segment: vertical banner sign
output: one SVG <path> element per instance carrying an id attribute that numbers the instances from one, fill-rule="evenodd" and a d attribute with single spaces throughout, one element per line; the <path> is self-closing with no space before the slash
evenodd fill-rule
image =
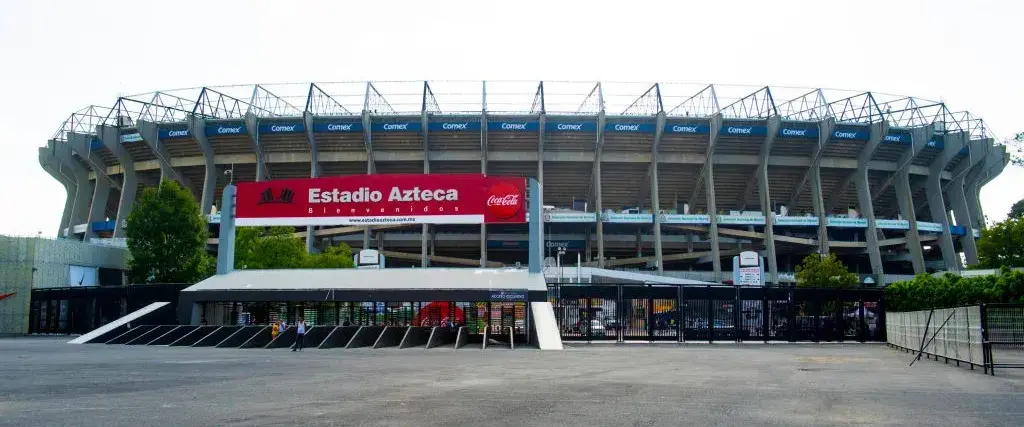
<path id="1" fill-rule="evenodd" d="M 480 174 L 383 174 L 379 175 L 358 175 L 239 183 L 236 201 L 236 224 L 243 226 L 258 226 L 429 224 L 524 223 L 526 214 L 525 178 L 487 176 Z"/>

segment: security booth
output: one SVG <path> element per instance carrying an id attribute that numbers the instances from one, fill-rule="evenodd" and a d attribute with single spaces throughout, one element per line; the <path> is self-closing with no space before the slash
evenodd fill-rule
<path id="1" fill-rule="evenodd" d="M 467 343 L 483 343 L 485 335 L 496 342 L 532 343 L 532 324 L 528 303 L 547 301 L 547 288 L 542 275 L 514 269 L 476 269 L 433 268 L 429 269 L 326 269 L 238 270 L 211 277 L 183 290 L 180 294 L 178 309 L 179 323 L 220 326 L 267 325 L 282 321 L 293 326 L 300 315 L 311 327 L 439 327 L 463 330 Z"/>

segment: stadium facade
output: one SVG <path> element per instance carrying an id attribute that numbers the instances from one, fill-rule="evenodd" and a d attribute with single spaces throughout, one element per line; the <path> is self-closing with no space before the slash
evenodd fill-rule
<path id="1" fill-rule="evenodd" d="M 797 264 L 808 254 L 834 252 L 856 272 L 879 283 L 907 274 L 958 269 L 977 262 L 976 240 L 984 223 L 978 191 L 1007 165 L 1008 155 L 979 118 L 924 99 L 864 92 L 720 85 L 544 82 L 425 82 L 420 81 L 257 85 L 185 89 L 118 98 L 112 107 L 90 106 L 71 115 L 39 154 L 40 165 L 66 188 L 67 197 L 58 233 L 63 238 L 123 243 L 123 224 L 140 188 L 170 178 L 192 190 L 214 230 L 218 227 L 217 201 L 227 182 L 358 174 L 419 173 L 472 173 L 536 177 L 544 187 L 546 247 L 562 264 L 631 270 L 717 281 L 728 280 L 732 255 L 752 249 L 764 256 L 769 283 L 790 281 Z M 382 250 L 391 266 L 508 266 L 527 263 L 527 225 L 415 225 L 370 227 L 320 227 L 299 231 L 312 251 L 333 241 Z"/>

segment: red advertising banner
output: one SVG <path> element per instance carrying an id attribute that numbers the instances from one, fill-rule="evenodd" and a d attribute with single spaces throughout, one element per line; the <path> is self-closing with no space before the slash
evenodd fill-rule
<path id="1" fill-rule="evenodd" d="M 526 214 L 525 178 L 487 176 L 480 174 L 387 174 L 381 175 L 357 175 L 238 183 L 236 198 L 236 224 L 241 226 L 304 225 L 346 225 L 437 224 L 524 223 Z"/>

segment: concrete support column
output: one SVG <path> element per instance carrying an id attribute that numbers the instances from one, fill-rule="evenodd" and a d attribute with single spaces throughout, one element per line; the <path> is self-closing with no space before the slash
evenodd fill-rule
<path id="1" fill-rule="evenodd" d="M 653 213 L 654 255 L 656 270 L 660 273 L 664 271 L 663 260 L 663 247 L 661 229 L 661 222 L 659 188 L 658 168 L 659 156 L 659 149 L 660 141 L 663 136 L 665 124 L 665 113 L 661 110 L 657 115 L 656 120 L 654 141 L 652 146 L 651 171 L 651 209 Z"/>
<path id="2" fill-rule="evenodd" d="M 430 160 L 429 139 L 429 118 L 425 108 L 421 110 L 421 117 L 422 139 L 424 159 L 423 162 L 423 174 L 431 174 Z M 430 260 L 428 256 L 428 242 L 430 231 L 430 224 L 421 224 L 421 267 L 425 268 L 430 266 Z"/>
<path id="3" fill-rule="evenodd" d="M 858 197 L 858 202 L 862 217 L 866 219 L 867 225 L 865 236 L 867 246 L 866 250 L 868 255 L 873 277 L 876 284 L 884 284 L 884 273 L 878 240 L 878 233 L 875 222 L 875 217 L 868 173 L 868 166 L 871 158 L 884 137 L 888 132 L 888 125 L 886 121 L 871 124 L 870 137 L 860 155 L 858 167 L 853 178 Z M 840 191 L 845 191 L 845 188 L 840 188 Z"/>
<path id="4" fill-rule="evenodd" d="M 176 181 L 186 188 L 190 188 L 191 184 L 185 176 L 177 172 L 172 166 L 170 162 L 171 156 L 167 153 L 166 149 L 160 142 L 158 124 L 143 120 L 139 120 L 136 124 L 139 132 L 143 140 L 156 157 L 161 169 L 161 182 L 165 179 L 171 179 Z"/>
<path id="5" fill-rule="evenodd" d="M 77 133 L 69 133 L 64 146 L 73 149 L 83 161 L 90 166 L 95 176 L 93 186 L 93 192 L 84 235 L 84 240 L 97 236 L 93 228 L 93 223 L 105 221 L 107 217 L 107 203 L 111 188 L 120 188 L 116 183 L 112 181 L 106 173 L 105 163 L 91 152 L 91 147 L 94 136 L 90 135 Z"/>
<path id="6" fill-rule="evenodd" d="M 759 164 L 756 177 L 758 184 L 760 208 L 765 217 L 764 238 L 764 243 L 768 267 L 768 282 L 778 284 L 778 267 L 774 236 L 774 222 L 775 214 L 773 210 L 768 173 L 768 163 L 773 142 L 777 135 L 781 120 L 778 116 L 772 116 L 767 121 L 767 134 L 760 153 Z M 747 202 L 743 199 L 742 203 Z"/>
<path id="7" fill-rule="evenodd" d="M 375 164 L 371 129 L 372 121 L 369 111 L 364 109 L 362 113 L 362 118 L 364 142 L 367 152 L 367 174 L 375 174 Z M 369 249 L 369 244 L 371 232 L 368 226 L 363 231 L 363 238 L 362 249 Z"/>
<path id="8" fill-rule="evenodd" d="M 59 161 L 54 155 L 52 149 L 48 147 L 40 147 L 38 150 L 38 156 L 39 162 L 42 168 L 65 187 L 66 195 L 65 203 L 57 235 L 58 238 L 68 237 L 64 234 L 64 230 L 70 228 L 71 217 L 75 201 L 77 186 L 76 188 L 75 180 L 69 177 L 63 172 L 63 168 Z"/>
<path id="9" fill-rule="evenodd" d="M 488 145 L 488 141 L 486 91 L 486 82 L 482 82 L 482 105 L 480 137 L 481 161 L 481 173 L 487 175 Z M 487 250 L 487 228 L 486 224 L 481 224 L 479 236 L 480 258 L 480 267 L 483 268 L 487 266 L 487 261 L 488 257 Z"/>
<path id="10" fill-rule="evenodd" d="M 304 126 L 310 147 L 310 178 L 318 178 L 321 174 L 321 170 L 319 160 L 319 154 L 318 147 L 313 130 L 313 116 L 308 110 L 303 113 Z M 307 253 L 313 253 L 315 238 L 315 227 L 310 225 L 307 227 L 305 240 Z"/>
<path id="11" fill-rule="evenodd" d="M 259 124 L 261 118 L 250 112 L 245 113 L 245 123 L 253 145 L 253 149 L 256 156 L 256 181 L 259 182 L 270 179 L 270 174 L 266 166 L 264 155 L 260 141 Z"/>
<path id="12" fill-rule="evenodd" d="M 594 191 L 595 209 L 597 213 L 596 230 L 596 235 L 598 246 L 597 260 L 599 268 L 604 268 L 605 264 L 605 259 L 603 225 L 603 208 L 601 178 L 601 154 L 603 147 L 603 132 L 605 121 L 605 113 L 602 108 L 598 115 L 596 136 L 596 150 L 592 172 L 592 183 Z"/>
<path id="13" fill-rule="evenodd" d="M 711 247 L 711 258 L 715 282 L 722 282 L 723 278 L 721 264 L 720 245 L 718 231 L 717 205 L 716 204 L 714 180 L 714 150 L 722 125 L 722 115 L 718 112 L 710 119 L 710 128 L 709 147 L 705 161 L 705 176 L 702 178 L 705 186 L 707 210 L 710 218 L 709 231 L 709 235 Z"/>
<path id="14" fill-rule="evenodd" d="M 950 231 L 950 220 L 943 193 L 941 177 L 943 172 L 948 164 L 960 151 L 966 144 L 968 135 L 962 132 L 943 134 L 943 147 L 942 151 L 929 167 L 930 173 L 926 182 L 926 196 L 932 221 L 940 224 L 942 230 L 939 240 L 939 244 L 942 254 L 944 266 L 947 270 L 958 271 L 962 268 L 959 256 L 955 249 Z"/>
<path id="15" fill-rule="evenodd" d="M 217 186 L 218 172 L 215 162 L 214 153 L 212 146 L 208 140 L 205 130 L 206 126 L 205 119 L 190 114 L 187 121 L 189 132 L 197 142 L 203 153 L 205 171 L 201 199 L 200 197 L 201 214 L 206 215 L 210 214 L 214 201 Z"/>
<path id="16" fill-rule="evenodd" d="M 894 188 L 896 192 L 896 198 L 901 217 L 909 222 L 909 229 L 906 234 L 907 240 L 906 245 L 910 255 L 914 274 L 920 274 L 926 272 L 923 256 L 923 251 L 917 226 L 916 212 L 909 182 L 909 171 L 905 169 L 898 172 L 894 180 Z"/>
<path id="17" fill-rule="evenodd" d="M 973 222 L 969 212 L 967 198 L 964 189 L 964 180 L 962 177 L 953 181 L 947 189 L 946 197 L 949 197 L 952 208 L 957 224 L 966 228 L 966 232 L 964 236 L 959 237 L 962 250 L 963 250 L 967 266 L 978 264 L 978 254 L 975 239 L 972 232 Z"/>
<path id="18" fill-rule="evenodd" d="M 121 197 L 119 202 L 113 237 L 116 238 L 125 237 L 122 225 L 126 223 L 127 217 L 133 206 L 138 184 L 135 171 L 134 160 L 120 142 L 119 128 L 100 125 L 97 128 L 97 134 L 104 145 L 115 155 L 122 166 L 123 174 Z"/>
<path id="19" fill-rule="evenodd" d="M 827 224 L 827 219 L 828 213 L 825 208 L 821 185 L 820 170 L 820 160 L 828 142 L 830 140 L 835 123 L 833 118 L 828 118 L 818 123 L 819 131 L 819 137 L 817 150 L 817 154 L 808 171 L 810 178 L 812 205 L 819 222 L 818 229 L 818 233 L 819 253 L 824 254 L 829 253 L 829 248 Z"/>

